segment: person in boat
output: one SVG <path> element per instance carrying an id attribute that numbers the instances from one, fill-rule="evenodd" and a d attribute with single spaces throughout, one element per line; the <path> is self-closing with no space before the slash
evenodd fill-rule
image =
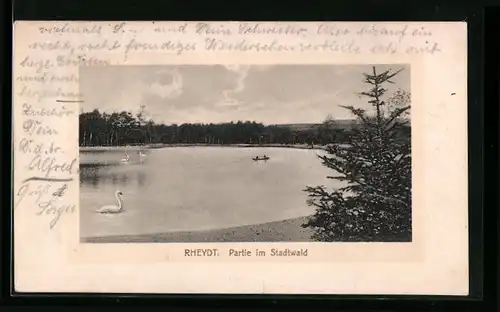
<path id="1" fill-rule="evenodd" d="M 255 160 L 264 160 L 269 159 L 267 155 L 262 155 L 264 156 L 256 156 L 252 158 Z"/>

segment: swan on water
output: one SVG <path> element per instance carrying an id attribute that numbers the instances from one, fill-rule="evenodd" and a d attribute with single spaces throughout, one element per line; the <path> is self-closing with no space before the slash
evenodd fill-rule
<path id="1" fill-rule="evenodd" d="M 123 158 L 119 161 L 124 162 L 128 162 L 130 160 L 130 156 L 126 153 L 125 154 L 125 158 Z"/>
<path id="2" fill-rule="evenodd" d="M 142 151 L 137 151 L 137 152 L 139 156 L 139 160 L 142 164 L 144 161 L 145 156 L 146 158 L 146 154 L 142 153 Z"/>
<path id="3" fill-rule="evenodd" d="M 115 197 L 117 201 L 118 204 L 116 205 L 107 205 L 103 206 L 96 210 L 96 212 L 101 213 L 117 213 L 122 211 L 123 209 L 123 203 L 121 197 L 123 195 L 121 191 L 116 191 L 115 193 Z"/>

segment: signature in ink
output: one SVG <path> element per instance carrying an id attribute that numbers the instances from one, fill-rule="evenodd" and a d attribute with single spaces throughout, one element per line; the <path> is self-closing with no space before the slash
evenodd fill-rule
<path id="1" fill-rule="evenodd" d="M 61 197 L 63 197 L 67 189 L 67 185 L 65 184 L 59 188 L 54 192 L 53 191 L 52 197 L 48 200 L 38 204 L 40 210 L 35 214 L 40 216 L 43 215 L 52 215 L 53 217 L 49 224 L 50 229 L 53 229 L 60 219 L 63 214 L 71 214 L 75 212 L 76 208 L 76 204 L 58 204 L 57 201 L 61 200 Z"/>
<path id="2" fill-rule="evenodd" d="M 31 184 L 32 183 L 24 183 L 19 189 L 16 194 L 19 198 L 17 202 L 15 203 L 14 208 L 17 208 L 22 201 L 27 197 L 35 197 L 35 204 L 39 203 L 39 202 L 44 195 L 48 194 L 51 184 L 49 183 L 40 184 L 33 188 Z"/>

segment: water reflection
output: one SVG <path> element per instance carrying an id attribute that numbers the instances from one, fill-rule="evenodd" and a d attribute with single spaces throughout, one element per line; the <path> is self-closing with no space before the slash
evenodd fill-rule
<path id="1" fill-rule="evenodd" d="M 112 185 L 115 187 L 132 186 L 145 187 L 147 180 L 147 175 L 141 171 L 126 172 L 113 170 L 115 166 L 107 164 L 80 164 L 80 184 L 83 186 L 90 186 L 94 189 L 99 189 L 100 186 L 105 185 Z"/>

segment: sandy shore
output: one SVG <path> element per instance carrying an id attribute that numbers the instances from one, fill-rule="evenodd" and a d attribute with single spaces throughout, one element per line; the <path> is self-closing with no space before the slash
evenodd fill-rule
<path id="1" fill-rule="evenodd" d="M 312 148 L 308 145 L 304 144 L 295 144 L 291 145 L 283 144 L 264 144 L 260 145 L 256 144 L 226 144 L 222 145 L 216 144 L 181 144 L 160 144 L 137 146 L 80 146 L 79 149 L 81 151 L 102 151 L 111 150 L 115 151 L 126 150 L 135 150 L 150 149 L 163 148 L 186 147 L 228 147 L 251 148 L 261 148 L 265 147 L 276 148 L 284 148 L 307 149 L 313 149 L 326 150 L 326 146 L 316 145 Z"/>
<path id="2" fill-rule="evenodd" d="M 177 232 L 141 235 L 98 237 L 81 238 L 81 242 L 86 243 L 122 243 L 126 242 L 135 243 L 149 243 L 156 242 L 160 243 L 169 242 L 283 242 L 287 241 L 298 242 L 304 242 L 313 241 L 311 238 L 311 231 L 300 226 L 307 221 L 309 217 L 302 217 L 300 218 L 290 219 L 281 221 L 222 229 L 217 230 Z"/>

